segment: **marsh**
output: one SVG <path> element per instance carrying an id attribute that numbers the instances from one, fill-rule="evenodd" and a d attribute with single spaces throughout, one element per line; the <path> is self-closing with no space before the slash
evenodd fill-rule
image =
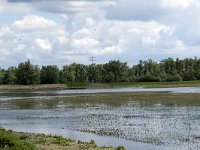
<path id="1" fill-rule="evenodd" d="M 183 88 L 127 88 L 109 89 L 65 90 L 35 91 L 4 91 L 0 93 L 0 127 L 17 131 L 31 132 L 36 133 L 57 134 L 72 138 L 76 140 L 89 141 L 92 139 L 96 141 L 97 145 L 115 146 L 122 145 L 128 150 L 137 149 L 143 150 L 150 149 L 161 149 L 165 150 L 170 149 L 200 149 L 200 88 L 185 87 Z"/>

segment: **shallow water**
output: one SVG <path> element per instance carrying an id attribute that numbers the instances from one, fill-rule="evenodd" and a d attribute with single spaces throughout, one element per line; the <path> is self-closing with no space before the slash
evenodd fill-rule
<path id="1" fill-rule="evenodd" d="M 179 93 L 200 93 L 200 87 L 181 87 L 163 88 L 146 88 L 140 87 L 136 88 L 134 87 L 130 87 L 128 88 L 120 88 L 102 89 L 90 89 L 72 90 L 60 90 L 38 91 L 31 91 L 33 92 L 28 91 L 24 91 L 20 92 L 20 91 L 15 92 L 5 91 L 0 91 L 0 101 L 6 100 L 23 99 L 36 99 L 51 98 L 60 96 L 61 98 L 64 95 L 69 94 L 73 95 L 74 94 L 89 94 L 108 93 L 124 93 L 131 92 L 129 93 L 138 92 L 160 92 Z"/>
<path id="2" fill-rule="evenodd" d="M 16 131 L 20 131 L 42 133 L 48 133 L 57 134 L 73 138 L 77 140 L 90 141 L 88 140 L 94 139 L 98 145 L 110 145 L 114 146 L 123 145 L 129 150 L 135 149 L 144 150 L 154 149 L 163 150 L 177 149 L 179 150 L 200 149 L 200 94 L 197 92 L 199 88 L 169 88 L 161 88 L 160 91 L 153 89 L 143 89 L 142 93 L 129 92 L 132 88 L 127 88 L 125 91 L 129 93 L 119 93 L 118 89 L 114 92 L 109 93 L 104 91 L 100 94 L 96 94 L 98 90 L 84 93 L 85 91 L 81 93 L 80 90 L 72 92 L 68 91 L 46 91 L 22 93 L 1 93 L 0 110 L 0 126 L 8 129 L 12 129 Z M 5 99 L 6 95 L 8 97 L 12 97 L 12 99 Z"/>

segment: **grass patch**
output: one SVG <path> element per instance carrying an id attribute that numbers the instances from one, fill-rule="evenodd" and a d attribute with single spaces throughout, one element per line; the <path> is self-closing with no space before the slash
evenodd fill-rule
<path id="1" fill-rule="evenodd" d="M 196 81 L 184 81 L 168 82 L 123 82 L 119 83 L 121 82 L 117 83 L 117 82 L 113 83 L 109 83 L 107 84 L 111 87 L 159 87 L 157 88 L 162 87 L 191 87 L 196 86 L 194 87 L 200 86 L 200 81 L 198 80 Z"/>
<path id="2" fill-rule="evenodd" d="M 21 139 L 10 131 L 7 131 L 3 129 L 0 129 L 0 149 L 3 150 L 34 150 L 37 148 L 34 145 L 27 142 Z"/>
<path id="3" fill-rule="evenodd" d="M 9 131 L 0 128 L 0 150 L 63 150 L 61 149 L 70 150 L 96 150 L 118 150 L 118 148 L 108 147 L 98 147 L 95 142 L 96 141 L 92 140 L 89 142 L 83 142 L 79 141 L 77 142 L 71 139 L 60 136 L 54 135 L 55 136 L 50 135 L 38 134 L 26 133 L 18 132 L 14 132 L 10 130 Z"/>

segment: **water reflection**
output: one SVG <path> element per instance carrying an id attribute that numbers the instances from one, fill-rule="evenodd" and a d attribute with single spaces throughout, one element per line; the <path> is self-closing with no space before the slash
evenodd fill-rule
<path id="1" fill-rule="evenodd" d="M 86 135 L 89 139 L 98 139 L 98 145 L 115 145 L 112 143 L 124 144 L 126 148 L 130 150 L 134 147 L 138 149 L 198 149 L 200 148 L 200 94 L 196 93 L 189 94 L 177 93 L 148 92 L 146 93 L 113 93 L 73 95 L 64 97 L 45 99 L 30 99 L 14 100 L 0 101 L 0 126 L 13 129 L 18 130 L 48 133 L 56 133 L 82 140 L 89 140 L 84 138 Z"/>

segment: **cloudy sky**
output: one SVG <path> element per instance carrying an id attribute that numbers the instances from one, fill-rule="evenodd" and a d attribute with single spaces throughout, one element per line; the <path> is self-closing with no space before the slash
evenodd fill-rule
<path id="1" fill-rule="evenodd" d="M 6 68 L 10 66 L 15 66 L 20 62 L 30 59 L 33 64 L 44 65 L 54 64 L 61 66 L 75 62 L 78 63 L 89 64 L 88 57 L 92 56 L 96 57 L 96 63 L 104 63 L 110 60 L 116 60 L 127 61 L 130 65 L 138 63 L 140 59 L 144 60 L 151 59 L 158 61 L 164 58 L 172 57 L 172 58 L 200 57 L 200 0 L 0 0 L 0 68 Z"/>

